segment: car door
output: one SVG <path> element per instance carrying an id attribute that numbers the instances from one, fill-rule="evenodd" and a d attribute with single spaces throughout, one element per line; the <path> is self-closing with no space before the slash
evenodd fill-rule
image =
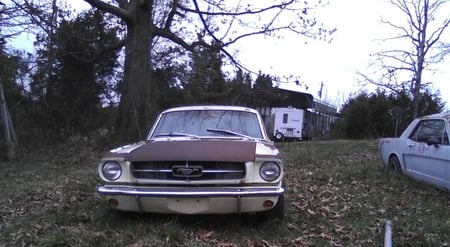
<path id="1" fill-rule="evenodd" d="M 405 164 L 408 174 L 416 178 L 443 188 L 449 188 L 450 147 L 448 140 L 448 134 L 446 130 L 446 124 L 444 120 L 440 119 L 427 119 L 419 122 L 414 130 L 409 137 L 406 149 L 404 154 Z M 430 145 L 426 143 L 432 141 L 434 137 L 434 144 Z"/>

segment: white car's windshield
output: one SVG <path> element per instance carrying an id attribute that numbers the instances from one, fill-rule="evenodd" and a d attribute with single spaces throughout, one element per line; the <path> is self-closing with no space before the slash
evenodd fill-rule
<path id="1" fill-rule="evenodd" d="M 188 110 L 182 111 L 169 112 L 162 115 L 157 125 L 150 138 L 162 136 L 187 136 L 191 137 L 212 136 L 230 136 L 247 137 L 259 139 L 263 139 L 262 131 L 256 114 L 250 112 L 230 110 Z"/>

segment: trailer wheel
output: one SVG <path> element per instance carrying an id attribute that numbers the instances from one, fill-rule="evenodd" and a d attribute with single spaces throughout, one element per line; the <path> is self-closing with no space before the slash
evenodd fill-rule
<path id="1" fill-rule="evenodd" d="M 282 133 L 278 132 L 277 132 L 274 137 L 276 141 L 280 141 L 283 140 L 284 137 Z"/>

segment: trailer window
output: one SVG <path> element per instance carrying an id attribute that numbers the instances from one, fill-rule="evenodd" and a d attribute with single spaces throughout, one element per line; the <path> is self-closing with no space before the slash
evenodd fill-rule
<path id="1" fill-rule="evenodd" d="M 285 125 L 288 121 L 288 114 L 283 114 L 283 123 L 285 123 Z"/>

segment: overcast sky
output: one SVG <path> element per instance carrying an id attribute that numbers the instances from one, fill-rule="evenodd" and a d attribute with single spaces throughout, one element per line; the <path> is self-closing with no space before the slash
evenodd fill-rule
<path id="1" fill-rule="evenodd" d="M 337 28 L 330 43 L 319 41 L 310 41 L 305 45 L 300 37 L 291 37 L 279 40 L 263 40 L 263 49 L 256 45 L 250 45 L 246 51 L 249 55 L 245 56 L 246 62 L 252 70 L 258 70 L 275 75 L 280 74 L 293 74 L 301 76 L 308 88 L 295 86 L 295 83 L 283 84 L 279 87 L 311 93 L 316 97 L 322 81 L 324 84 L 323 95 L 322 99 L 339 107 L 350 95 L 362 90 L 373 91 L 373 86 L 368 88 L 362 88 L 357 82 L 356 72 L 365 72 L 370 63 L 370 54 L 380 50 L 380 39 L 392 37 L 393 29 L 380 22 L 381 17 L 391 20 L 401 17 L 403 21 L 404 16 L 398 16 L 398 12 L 394 13 L 396 8 L 382 0 L 332 0 L 328 6 L 318 11 L 318 19 L 324 22 L 325 26 Z M 436 81 L 431 87 L 435 90 L 440 90 L 443 100 L 450 103 L 450 76 L 446 71 L 450 70 L 449 58 L 446 63 L 440 64 L 435 71 L 424 73 L 424 81 Z M 448 33 L 446 40 L 450 41 Z"/>

